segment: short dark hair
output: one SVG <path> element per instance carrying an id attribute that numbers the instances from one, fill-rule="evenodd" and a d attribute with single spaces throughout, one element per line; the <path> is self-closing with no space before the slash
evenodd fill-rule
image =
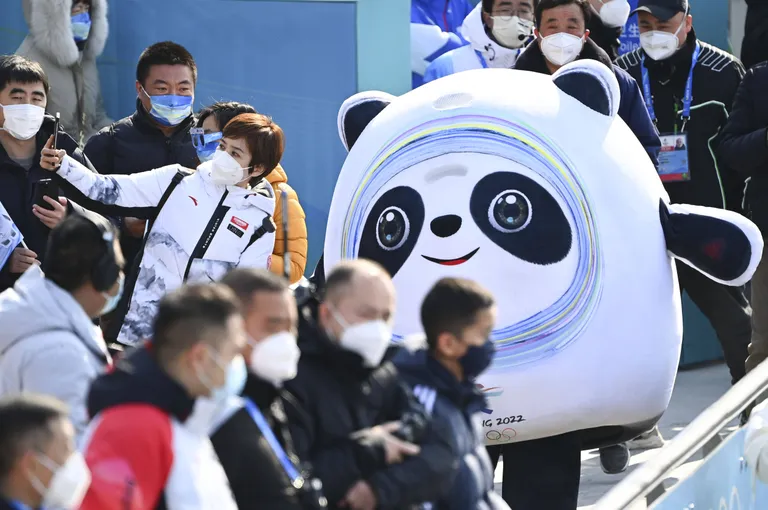
<path id="1" fill-rule="evenodd" d="M 136 80 L 144 86 L 145 81 L 149 75 L 151 67 L 157 65 L 183 65 L 188 67 L 192 72 L 194 84 L 197 82 L 197 67 L 194 59 L 187 49 L 176 43 L 169 41 L 165 41 L 156 43 L 146 48 L 141 54 L 139 58 L 136 70 Z"/>
<path id="2" fill-rule="evenodd" d="M 119 234 L 116 229 L 109 221 L 91 212 L 89 219 L 79 214 L 70 214 L 52 230 L 49 236 L 44 259 L 41 268 L 48 279 L 66 291 L 72 292 L 92 280 L 92 273 L 99 260 L 107 254 L 109 248 L 103 238 L 104 234 L 93 221 L 97 221 L 117 239 Z"/>
<path id="3" fill-rule="evenodd" d="M 24 84 L 42 83 L 46 96 L 49 92 L 49 83 L 47 75 L 41 65 L 37 62 L 18 55 L 2 55 L 0 58 L 0 91 L 4 90 L 11 82 L 16 82 Z"/>
<path id="4" fill-rule="evenodd" d="M 323 289 L 323 295 L 325 300 L 335 300 L 337 295 L 342 294 L 352 281 L 355 275 L 367 269 L 387 275 L 388 274 L 385 268 L 376 262 L 366 259 L 354 259 L 350 260 L 345 260 L 340 262 L 332 268 L 325 281 L 325 285 Z"/>
<path id="5" fill-rule="evenodd" d="M 443 278 L 436 283 L 427 294 L 422 303 L 421 310 L 421 319 L 429 348 L 434 350 L 436 346 L 439 335 L 448 332 L 460 338 L 464 330 L 476 321 L 478 313 L 492 307 L 495 302 L 491 293 L 479 284 L 471 280 L 456 278 Z"/>
<path id="6" fill-rule="evenodd" d="M 202 127 L 203 123 L 209 116 L 213 115 L 221 131 L 233 118 L 244 113 L 258 113 L 250 104 L 235 102 L 218 102 L 202 109 L 197 116 L 197 126 Z"/>
<path id="7" fill-rule="evenodd" d="M 245 113 L 235 117 L 223 127 L 222 136 L 234 139 L 245 139 L 251 153 L 251 166 L 263 168 L 265 172 L 264 177 L 277 167 L 283 155 L 285 143 L 283 130 L 269 117 L 261 114 L 253 113 Z"/>
<path id="8" fill-rule="evenodd" d="M 277 293 L 285 292 L 290 290 L 288 283 L 284 278 L 265 269 L 245 268 L 238 268 L 229 272 L 221 279 L 220 283 L 224 284 L 234 291 L 243 307 L 247 307 L 252 301 L 253 295 L 258 292 Z"/>
<path id="9" fill-rule="evenodd" d="M 589 23 L 591 16 L 591 10 L 589 0 L 538 0 L 538 4 L 536 5 L 534 10 L 535 24 L 537 28 L 540 28 L 544 11 L 563 6 L 572 5 L 577 5 L 581 10 L 584 16 L 585 26 Z"/>
<path id="10" fill-rule="evenodd" d="M 482 0 L 482 10 L 485 12 L 490 14 L 492 12 L 495 1 L 496 0 Z M 535 10 L 537 4 L 539 0 L 531 0 Z"/>
<path id="11" fill-rule="evenodd" d="M 234 316 L 239 316 L 241 309 L 235 294 L 228 286 L 218 283 L 185 285 L 165 296 L 160 302 L 154 319 L 152 344 L 153 350 L 159 361 L 170 361 L 200 342 L 205 340 L 210 330 L 219 328 L 225 329 L 229 320 Z"/>
<path id="12" fill-rule="evenodd" d="M 51 440 L 53 433 L 50 425 L 57 420 L 67 418 L 69 412 L 67 406 L 53 397 L 26 393 L 0 398 L 0 483 L 4 482 L 13 469 L 18 459 L 30 450 L 44 451 Z"/>

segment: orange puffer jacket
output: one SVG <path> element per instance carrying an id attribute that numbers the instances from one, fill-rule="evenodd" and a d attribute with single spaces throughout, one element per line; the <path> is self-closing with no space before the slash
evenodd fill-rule
<path id="1" fill-rule="evenodd" d="M 267 181 L 271 184 L 276 194 L 275 211 L 273 216 L 276 227 L 274 248 L 270 268 L 273 273 L 284 275 L 284 234 L 282 226 L 283 209 L 282 192 L 286 191 L 288 203 L 288 234 L 287 249 L 290 254 L 290 280 L 292 284 L 298 282 L 302 277 L 306 268 L 308 246 L 305 214 L 295 191 L 287 182 L 287 176 L 282 166 L 278 165 L 267 177 Z"/>

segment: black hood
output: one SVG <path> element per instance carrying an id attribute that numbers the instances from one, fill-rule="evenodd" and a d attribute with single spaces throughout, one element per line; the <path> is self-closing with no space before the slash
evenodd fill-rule
<path id="1" fill-rule="evenodd" d="M 374 370 L 364 365 L 363 358 L 357 354 L 342 348 L 335 342 L 330 339 L 318 322 L 318 313 L 319 301 L 311 297 L 299 310 L 299 326 L 298 345 L 301 351 L 301 361 L 310 360 L 327 365 L 338 373 L 340 377 L 348 378 L 352 381 L 357 382 L 367 379 Z"/>
<path id="2" fill-rule="evenodd" d="M 420 385 L 428 386 L 434 388 L 437 392 L 450 400 L 456 405 L 470 414 L 484 410 L 486 406 L 486 401 L 484 396 L 473 381 L 460 381 L 451 373 L 425 349 L 416 350 L 412 352 L 402 348 L 397 354 L 393 361 L 397 368 L 400 375 L 413 387 Z"/>
<path id="3" fill-rule="evenodd" d="M 186 420 L 192 412 L 196 399 L 192 397 L 159 366 L 151 352 L 149 344 L 128 352 L 115 366 L 112 371 L 99 377 L 92 383 L 88 397 L 88 410 L 91 417 L 107 409 L 124 404 L 146 404 L 161 409 L 182 422 Z"/>
<path id="4" fill-rule="evenodd" d="M 535 39 L 522 53 L 515 64 L 514 69 L 530 71 L 543 74 L 551 74 L 546 64 L 546 60 L 537 41 Z M 588 38 L 576 60 L 580 60 L 585 59 L 598 61 L 606 65 L 609 69 L 613 69 L 613 65 L 607 53 L 598 46 L 595 42 Z"/>

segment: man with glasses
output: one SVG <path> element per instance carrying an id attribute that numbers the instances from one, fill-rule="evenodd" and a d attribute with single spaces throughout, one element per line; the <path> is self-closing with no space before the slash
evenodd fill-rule
<path id="1" fill-rule="evenodd" d="M 444 54 L 430 64 L 424 76 L 424 81 L 429 82 L 444 76 L 467 70 L 486 68 L 512 68 L 524 46 L 532 40 L 533 34 L 534 6 L 533 0 L 484 0 L 467 16 L 459 32 L 470 44 Z"/>

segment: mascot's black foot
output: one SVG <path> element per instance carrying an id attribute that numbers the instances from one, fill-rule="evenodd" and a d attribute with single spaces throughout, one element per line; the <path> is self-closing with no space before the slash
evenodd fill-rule
<path id="1" fill-rule="evenodd" d="M 600 449 L 600 461 L 602 470 L 607 474 L 618 474 L 624 472 L 628 468 L 630 460 L 630 453 L 628 448 L 624 442 L 620 444 L 606 447 Z"/>

